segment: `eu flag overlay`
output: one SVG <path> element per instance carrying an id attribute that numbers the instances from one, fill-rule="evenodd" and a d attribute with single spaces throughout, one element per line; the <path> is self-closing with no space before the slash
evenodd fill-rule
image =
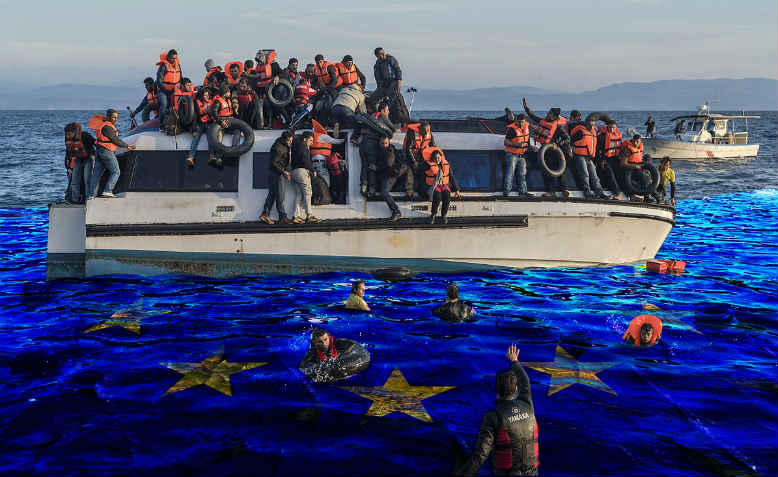
<path id="1" fill-rule="evenodd" d="M 451 275 L 423 274 L 409 282 L 385 283 L 363 274 L 325 274 L 306 276 L 249 276 L 231 279 L 117 276 L 45 282 L 46 211 L 42 209 L 1 209 L 0 223 L 0 475 L 192 475 L 196 476 L 381 475 L 450 475 L 472 450 L 483 414 L 493 407 L 495 374 L 508 368 L 504 353 L 512 342 L 520 348 L 519 358 L 530 378 L 539 430 L 541 475 L 728 475 L 767 476 L 776 474 L 777 396 L 778 194 L 770 189 L 680 202 L 677 224 L 657 257 L 687 260 L 686 272 L 680 275 L 650 273 L 642 265 L 602 268 L 505 271 Z M 297 369 L 315 326 L 362 344 L 371 353 L 371 365 L 361 374 L 333 383 L 315 384 Z M 439 320 L 430 312 L 444 297 L 448 281 L 458 282 L 462 298 L 473 303 L 478 313 L 471 323 L 451 324 Z M 631 319 L 647 312 L 663 320 L 662 340 L 650 349 L 625 345 L 620 340 Z M 354 279 L 365 279 L 370 312 L 349 312 L 342 307 Z M 478 475 L 492 475 L 487 462 Z"/>

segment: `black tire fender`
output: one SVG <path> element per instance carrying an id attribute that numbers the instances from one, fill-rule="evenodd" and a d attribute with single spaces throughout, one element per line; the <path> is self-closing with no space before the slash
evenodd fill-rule
<path id="1" fill-rule="evenodd" d="M 288 105 L 294 98 L 294 88 L 290 81 L 284 78 L 280 78 L 277 84 L 271 82 L 266 89 L 267 93 L 266 98 L 275 108 L 282 108 Z M 286 91 L 286 95 L 281 94 Z"/>
<path id="2" fill-rule="evenodd" d="M 352 346 L 350 351 L 339 355 L 338 357 L 315 363 L 306 366 L 302 361 L 298 368 L 313 381 L 318 383 L 335 381 L 349 377 L 363 371 L 369 367 L 370 363 L 370 353 L 360 344 L 351 340 L 345 340 L 350 342 Z"/>
<path id="3" fill-rule="evenodd" d="M 611 121 L 612 120 L 610 116 L 606 113 L 602 112 L 593 112 L 589 114 L 588 114 L 585 120 L 585 122 L 587 122 L 593 119 L 594 121 L 598 121 L 598 120 L 606 123 Z"/>
<path id="4" fill-rule="evenodd" d="M 412 279 L 415 275 L 412 270 L 406 267 L 387 267 L 374 270 L 372 274 L 375 278 L 389 282 L 402 281 Z"/>
<path id="5" fill-rule="evenodd" d="M 537 160 L 539 165 L 544 172 L 546 174 L 551 177 L 559 177 L 563 175 L 566 168 L 566 160 L 565 155 L 561 148 L 554 143 L 547 143 L 540 148 L 537 153 Z M 559 166 L 555 169 L 551 169 L 549 164 L 552 156 L 556 156 Z"/>
<path id="6" fill-rule="evenodd" d="M 629 193 L 643 196 L 654 192 L 659 184 L 660 176 L 657 167 L 650 163 L 642 163 L 642 170 L 632 169 L 628 170 L 625 175 L 625 188 Z M 651 179 L 645 189 L 640 189 L 633 180 L 634 174 L 637 173 L 643 174 L 647 171 L 649 174 Z"/>
<path id="7" fill-rule="evenodd" d="M 227 127 L 223 128 L 218 122 L 211 125 L 208 130 L 208 139 L 214 151 L 223 157 L 238 157 L 249 151 L 253 146 L 255 138 L 254 131 L 250 125 L 244 121 L 234 118 L 226 118 L 222 120 L 227 123 Z M 220 139 L 220 135 L 223 137 L 226 133 L 238 131 L 244 138 L 242 142 L 235 146 L 223 144 Z"/>
<path id="8" fill-rule="evenodd" d="M 195 105 L 191 96 L 183 96 L 178 99 L 178 105 L 177 103 L 179 122 L 183 128 L 189 128 L 194 122 L 196 118 Z"/>

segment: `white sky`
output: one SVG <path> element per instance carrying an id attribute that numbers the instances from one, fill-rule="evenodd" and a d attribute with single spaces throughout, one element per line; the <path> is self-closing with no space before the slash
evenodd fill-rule
<path id="1" fill-rule="evenodd" d="M 292 55 L 307 64 L 317 52 L 336 62 L 348 53 L 372 83 L 373 49 L 380 44 L 398 59 L 405 74 L 405 84 L 428 88 L 470 88 L 523 85 L 566 91 L 583 91 L 622 81 L 759 77 L 778 77 L 778 3 L 774 0 L 714 0 L 700 1 L 624 0 L 488 1 L 414 1 L 396 0 L 355 2 L 355 7 L 343 2 L 269 1 L 99 1 L 57 2 L 46 0 L 30 3 L 0 0 L 0 78 L 5 81 L 31 81 L 35 84 L 80 83 L 107 85 L 132 84 L 153 73 L 159 53 L 174 46 L 179 51 L 185 75 L 202 80 L 204 59 L 212 57 L 222 64 L 228 60 L 252 58 L 258 48 L 276 48 L 282 67 Z"/>

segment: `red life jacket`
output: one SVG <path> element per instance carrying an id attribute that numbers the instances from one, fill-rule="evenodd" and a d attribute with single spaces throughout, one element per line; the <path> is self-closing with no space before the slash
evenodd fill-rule
<path id="1" fill-rule="evenodd" d="M 575 155 L 593 158 L 596 152 L 597 138 L 596 131 L 592 131 L 586 126 L 581 124 L 573 128 L 570 134 L 577 134 L 580 130 L 584 135 L 578 140 L 573 143 L 573 152 Z"/>
<path id="2" fill-rule="evenodd" d="M 211 121 L 209 112 L 212 105 L 213 99 L 208 101 L 196 100 L 198 111 L 198 121 L 205 124 Z"/>
<path id="3" fill-rule="evenodd" d="M 450 166 L 441 149 L 437 147 L 427 147 L 422 152 L 423 159 L 431 166 L 425 172 L 425 181 L 428 186 L 434 186 L 440 168 L 442 168 L 442 173 L 440 185 L 449 185 L 450 170 Z M 441 154 L 441 162 L 440 166 L 432 161 L 432 156 L 435 151 L 439 151 Z"/>
<path id="4" fill-rule="evenodd" d="M 73 168 L 75 158 L 83 159 L 89 156 L 83 143 L 82 136 L 82 129 L 80 123 L 76 123 L 76 128 L 73 139 L 69 139 L 65 136 L 66 153 L 70 160 L 70 168 Z"/>
<path id="5" fill-rule="evenodd" d="M 118 132 L 114 124 L 104 115 L 95 115 L 89 122 L 89 127 L 95 132 L 96 140 L 96 144 L 110 151 L 114 151 L 117 149 L 117 145 L 112 142 L 111 139 L 104 135 L 102 132 L 103 126 L 109 126 L 118 136 Z"/>
<path id="6" fill-rule="evenodd" d="M 605 158 L 613 158 L 618 156 L 620 152 L 622 144 L 622 135 L 617 127 L 615 133 L 610 133 L 606 127 L 599 126 L 598 131 L 603 133 L 603 154 Z"/>
<path id="7" fill-rule="evenodd" d="M 162 79 L 163 85 L 163 89 L 168 92 L 172 92 L 177 84 L 180 82 L 181 76 L 181 70 L 178 58 L 176 59 L 175 63 L 170 63 L 167 59 L 167 53 L 162 53 L 160 56 L 160 61 L 155 64 L 158 66 L 165 66 L 165 72 Z"/>
<path id="8" fill-rule="evenodd" d="M 346 67 L 343 63 L 337 63 L 335 67 L 339 77 L 339 82 L 344 86 L 352 84 L 357 83 L 359 79 L 356 66 L 352 63 L 350 68 Z"/>
<path id="9" fill-rule="evenodd" d="M 534 138 L 537 142 L 541 144 L 545 144 L 550 143 L 554 135 L 559 124 L 559 120 L 549 121 L 543 119 L 539 121 L 538 127 L 535 131 Z"/>
<path id="10" fill-rule="evenodd" d="M 270 62 L 261 65 L 257 65 L 252 71 L 257 77 L 257 87 L 265 88 L 272 80 L 272 67 Z"/>
<path id="11" fill-rule="evenodd" d="M 340 162 L 342 159 L 339 153 L 335 152 L 328 157 L 326 161 L 326 165 L 329 171 L 332 176 L 340 176 L 343 172 Z"/>
<path id="12" fill-rule="evenodd" d="M 337 358 L 339 354 L 335 346 L 334 341 L 334 337 L 328 333 L 329 339 L 329 344 L 327 354 L 317 349 L 316 350 L 318 361 L 324 361 L 329 358 Z"/>
<path id="13" fill-rule="evenodd" d="M 214 102 L 218 102 L 220 105 L 220 109 L 218 113 L 218 117 L 221 118 L 232 117 L 233 115 L 232 103 L 231 100 L 227 100 L 219 95 L 216 95 L 213 100 L 211 104 Z"/>
<path id="14" fill-rule="evenodd" d="M 178 103 L 180 98 L 187 96 L 194 98 L 196 93 L 193 91 L 183 91 L 180 85 L 177 85 L 173 93 L 172 100 L 172 107 L 178 112 Z"/>
<path id="15" fill-rule="evenodd" d="M 310 84 L 306 81 L 301 81 L 295 88 L 294 95 L 295 103 L 298 108 L 307 105 L 311 97 L 312 97 L 316 94 L 316 90 L 312 88 Z"/>
<path id="16" fill-rule="evenodd" d="M 315 155 L 321 155 L 325 157 L 325 158 L 330 156 L 332 152 L 332 144 L 324 142 L 319 141 L 320 136 L 327 134 L 326 129 L 319 123 L 315 120 L 312 120 L 314 139 L 312 146 L 311 144 L 310 153 L 311 157 Z"/>
<path id="17" fill-rule="evenodd" d="M 236 85 L 241 78 L 244 71 L 244 65 L 242 61 L 232 61 L 225 64 L 224 70 L 226 74 L 227 80 L 227 84 L 232 85 Z M 239 71 L 237 78 L 234 78 L 231 76 L 230 69 L 234 65 L 238 65 Z"/>
<path id="18" fill-rule="evenodd" d="M 147 92 L 145 97 L 147 105 L 152 105 L 156 102 L 158 107 L 158 105 L 158 100 L 159 102 L 158 95 L 155 89 L 152 91 L 147 91 Z M 159 107 L 151 109 L 154 113 L 158 113 L 158 108 Z"/>
<path id="19" fill-rule="evenodd" d="M 412 153 L 418 158 L 421 151 L 429 146 L 432 141 L 432 136 L 426 137 L 422 137 L 421 123 L 411 123 L 406 125 L 406 133 L 403 144 L 403 148 L 404 150 L 408 148 L 408 142 L 410 138 L 409 132 L 414 131 L 413 144 L 409 146 Z"/>
<path id="20" fill-rule="evenodd" d="M 323 60 L 323 66 L 324 67 L 320 68 L 317 63 L 314 67 L 315 74 L 319 85 L 328 85 L 331 79 L 328 71 L 328 67 L 334 64 Z M 331 86 L 336 86 L 335 84 Z"/>
<path id="21" fill-rule="evenodd" d="M 523 128 L 514 123 L 510 123 L 506 129 L 514 130 L 515 137 L 509 139 L 506 134 L 506 139 L 512 142 L 516 142 L 520 144 L 519 146 L 505 146 L 505 152 L 518 155 L 522 155 L 525 154 L 529 141 L 529 124 L 526 124 Z"/>
<path id="22" fill-rule="evenodd" d="M 207 85 L 211 76 L 216 73 L 223 71 L 219 65 L 208 70 L 203 82 L 203 85 Z"/>
<path id="23" fill-rule="evenodd" d="M 510 470 L 513 466 L 512 451 L 511 441 L 505 428 L 501 426 L 498 430 L 494 446 L 494 458 L 497 469 L 504 471 Z"/>
<path id="24" fill-rule="evenodd" d="M 623 141 L 622 148 L 622 152 L 627 154 L 627 162 L 632 163 L 643 163 L 643 146 L 642 142 L 636 147 L 631 140 Z"/>
<path id="25" fill-rule="evenodd" d="M 631 336 L 635 344 L 639 346 L 641 341 L 640 332 L 641 327 L 645 324 L 650 324 L 653 329 L 652 339 L 648 346 L 651 346 L 657 343 L 661 337 L 662 327 L 662 322 L 658 317 L 646 314 L 647 315 L 640 315 L 636 317 L 631 321 L 627 331 L 622 335 L 622 340 L 626 340 L 630 336 Z"/>

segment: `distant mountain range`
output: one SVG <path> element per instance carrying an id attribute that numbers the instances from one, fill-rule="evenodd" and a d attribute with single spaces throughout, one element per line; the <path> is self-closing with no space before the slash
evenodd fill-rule
<path id="1" fill-rule="evenodd" d="M 643 83 L 630 82 L 613 84 L 591 91 L 576 93 L 566 93 L 526 86 L 482 88 L 467 90 L 435 89 L 420 89 L 415 98 L 414 110 L 496 111 L 508 106 L 519 110 L 522 97 L 526 97 L 534 111 L 556 106 L 566 110 L 577 108 L 585 111 L 600 110 L 675 110 L 690 111 L 706 101 L 712 101 L 713 110 L 778 110 L 778 80 L 763 78 L 745 78 L 740 79 L 688 80 L 666 80 Z M 78 84 L 64 84 L 30 89 L 19 82 L 0 82 L 0 109 L 102 109 L 109 106 L 116 108 L 136 107 L 144 93 L 142 86 L 97 86 Z"/>

